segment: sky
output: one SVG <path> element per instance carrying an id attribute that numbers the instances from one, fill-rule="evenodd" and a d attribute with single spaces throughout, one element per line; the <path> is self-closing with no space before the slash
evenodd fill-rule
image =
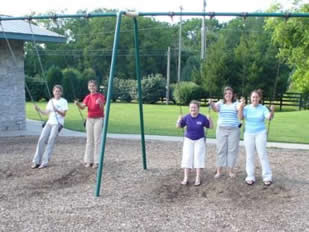
<path id="1" fill-rule="evenodd" d="M 117 9 L 124 10 L 131 9 L 137 11 L 150 12 L 157 11 L 162 12 L 179 11 L 181 5 L 183 7 L 183 11 L 192 12 L 201 12 L 203 8 L 203 0 L 6 0 L 8 1 L 2 0 L 3 2 L 0 8 L 0 15 L 22 16 L 29 15 L 34 12 L 37 13 L 45 13 L 51 11 L 55 11 L 59 13 L 63 11 L 67 14 L 76 13 L 77 10 L 82 9 L 86 9 L 89 11 L 99 8 Z M 291 0 L 206 0 L 207 4 L 206 12 L 245 12 L 264 11 L 268 9 L 274 1 L 281 3 L 287 8 L 291 5 L 288 3 L 293 1 Z M 160 20 L 171 20 L 168 18 L 164 18 Z"/>

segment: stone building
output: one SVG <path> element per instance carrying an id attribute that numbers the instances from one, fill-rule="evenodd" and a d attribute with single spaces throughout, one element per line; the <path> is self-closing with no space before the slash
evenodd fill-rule
<path id="1" fill-rule="evenodd" d="M 26 41 L 30 41 L 34 38 L 36 42 L 40 43 L 49 42 L 65 42 L 65 37 L 32 24 L 30 27 L 28 22 L 17 20 L 0 20 L 1 25 L 0 26 L 0 133 L 5 133 L 5 131 L 18 130 L 25 130 L 26 125 L 25 106 L 25 85 L 24 62 L 24 44 Z M 6 39 L 8 39 L 9 43 L 16 58 L 15 60 L 10 51 Z M 8 17 L 6 16 L 0 16 L 1 18 Z"/>

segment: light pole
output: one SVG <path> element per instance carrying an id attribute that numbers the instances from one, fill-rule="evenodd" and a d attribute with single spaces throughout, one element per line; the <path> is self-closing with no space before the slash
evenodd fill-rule
<path id="1" fill-rule="evenodd" d="M 181 71 L 181 59 L 182 43 L 182 15 L 180 15 L 180 20 L 179 35 L 179 44 L 178 59 L 178 74 L 177 76 L 179 77 L 177 79 L 179 84 L 180 81 Z M 180 7 L 180 13 L 181 11 L 181 14 L 183 9 L 181 5 Z"/>

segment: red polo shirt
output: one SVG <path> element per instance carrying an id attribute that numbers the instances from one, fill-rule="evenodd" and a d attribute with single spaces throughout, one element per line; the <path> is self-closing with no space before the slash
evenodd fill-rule
<path id="1" fill-rule="evenodd" d="M 100 104 L 98 104 L 96 103 L 97 99 L 101 99 L 101 100 L 105 105 L 105 96 L 100 93 L 96 93 L 92 94 L 89 94 L 84 98 L 83 103 L 87 106 L 88 110 L 88 117 L 91 118 L 97 118 L 104 117 L 104 108 L 103 111 L 100 107 Z"/>

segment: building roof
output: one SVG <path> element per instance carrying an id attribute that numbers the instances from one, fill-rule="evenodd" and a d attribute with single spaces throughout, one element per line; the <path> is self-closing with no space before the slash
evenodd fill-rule
<path id="1" fill-rule="evenodd" d="M 5 39 L 6 36 L 8 39 L 19 40 L 30 41 L 34 40 L 38 42 L 57 42 L 61 43 L 66 42 L 66 38 L 63 36 L 59 34 L 45 29 L 40 27 L 33 24 L 31 24 L 31 28 L 30 27 L 29 23 L 25 21 L 21 20 L 1 20 L 2 28 L 0 24 L 0 39 Z M 3 16 L 0 17 L 3 18 Z M 31 30 L 32 27 L 32 33 Z M 33 31 L 33 36 L 32 34 Z"/>

